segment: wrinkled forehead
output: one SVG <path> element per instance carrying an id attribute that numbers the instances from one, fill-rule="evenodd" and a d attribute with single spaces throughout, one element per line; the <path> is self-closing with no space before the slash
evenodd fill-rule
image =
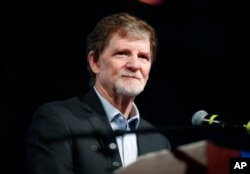
<path id="1" fill-rule="evenodd" d="M 114 36 L 116 34 L 122 37 L 126 37 L 132 39 L 148 39 L 150 36 L 148 32 L 141 30 L 136 29 L 138 28 L 124 28 L 120 29 L 113 33 Z"/>
<path id="2" fill-rule="evenodd" d="M 136 30 L 137 29 L 128 30 L 128 28 L 124 28 L 122 29 L 110 31 L 109 35 L 108 36 L 105 40 L 104 42 L 105 42 L 100 52 L 101 52 L 106 48 L 109 46 L 110 42 L 111 41 L 113 37 L 118 36 L 122 38 L 125 38 L 131 40 L 145 40 L 143 39 L 149 40 L 150 52 L 151 56 L 152 54 L 152 50 L 150 40 L 150 34 L 148 32 Z"/>

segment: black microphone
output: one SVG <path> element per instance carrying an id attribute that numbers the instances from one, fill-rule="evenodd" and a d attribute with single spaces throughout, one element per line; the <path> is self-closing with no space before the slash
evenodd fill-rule
<path id="1" fill-rule="evenodd" d="M 243 124 L 239 122 L 233 121 L 228 121 L 222 120 L 220 116 L 216 114 L 211 115 L 209 114 L 204 110 L 200 110 L 196 112 L 195 112 L 192 117 L 192 125 L 195 126 L 209 126 L 226 127 L 242 128 L 246 129 L 247 133 L 250 134 L 250 122 L 249 120 L 247 124 Z"/>

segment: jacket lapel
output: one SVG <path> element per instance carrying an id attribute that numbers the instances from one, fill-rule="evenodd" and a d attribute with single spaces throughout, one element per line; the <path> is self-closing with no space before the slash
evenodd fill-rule
<path id="1" fill-rule="evenodd" d="M 145 134 L 147 133 L 138 133 L 137 135 L 138 151 L 139 154 L 137 155 L 142 155 L 147 153 L 151 151 L 151 147 L 150 144 L 152 143 L 148 142 L 151 140 L 147 137 L 149 136 Z M 142 119 L 141 118 L 140 123 L 138 129 L 144 129 L 148 128 L 148 127 L 144 120 Z"/>
<path id="2" fill-rule="evenodd" d="M 94 89 L 92 88 L 82 99 L 83 104 L 83 108 L 89 112 L 86 116 L 92 126 L 95 133 L 94 133 L 105 155 L 111 157 L 112 161 L 118 161 L 121 165 L 121 159 L 119 153 L 118 147 L 116 142 L 116 138 L 113 133 L 114 133 L 112 128 L 107 117 L 104 109 L 101 102 L 98 97 Z M 114 146 L 110 146 L 111 144 L 116 145 Z"/>

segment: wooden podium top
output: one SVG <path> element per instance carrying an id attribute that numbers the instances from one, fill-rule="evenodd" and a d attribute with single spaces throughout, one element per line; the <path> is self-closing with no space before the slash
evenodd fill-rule
<path id="1" fill-rule="evenodd" d="M 229 174 L 229 166 L 231 157 L 239 157 L 240 155 L 239 149 L 237 150 L 217 145 L 211 142 L 206 140 L 195 142 L 179 146 L 175 149 L 171 150 L 163 150 L 146 154 L 146 155 L 139 157 L 137 161 L 123 168 L 114 171 L 114 174 L 136 174 L 140 173 L 147 174 L 209 174 Z"/>

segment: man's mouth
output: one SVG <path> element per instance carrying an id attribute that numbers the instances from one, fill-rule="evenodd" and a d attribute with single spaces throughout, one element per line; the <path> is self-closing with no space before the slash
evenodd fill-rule
<path id="1" fill-rule="evenodd" d="M 122 77 L 134 79 L 138 79 L 139 81 L 139 78 L 135 76 L 129 76 L 123 75 Z"/>

